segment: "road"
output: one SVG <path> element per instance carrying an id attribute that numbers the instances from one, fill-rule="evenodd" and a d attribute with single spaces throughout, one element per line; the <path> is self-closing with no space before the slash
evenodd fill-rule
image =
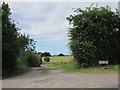
<path id="1" fill-rule="evenodd" d="M 29 72 L 22 75 L 21 75 L 14 77 L 2 80 L 2 87 L 5 88 L 118 88 L 118 75 L 117 73 L 109 74 L 92 74 L 78 73 L 80 74 L 72 73 L 67 73 L 63 71 L 60 69 L 40 70 L 42 69 L 36 68 L 38 69 L 34 69 Z"/>

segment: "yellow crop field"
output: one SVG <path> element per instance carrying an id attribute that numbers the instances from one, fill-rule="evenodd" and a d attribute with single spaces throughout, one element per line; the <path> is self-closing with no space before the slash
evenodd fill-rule
<path id="1" fill-rule="evenodd" d="M 48 63 L 55 64 L 62 64 L 71 63 L 73 60 L 73 56 L 53 56 L 55 57 L 50 57 L 50 62 Z M 44 58 L 42 59 L 44 60 Z M 44 63 L 45 63 L 46 62 L 44 62 Z"/>

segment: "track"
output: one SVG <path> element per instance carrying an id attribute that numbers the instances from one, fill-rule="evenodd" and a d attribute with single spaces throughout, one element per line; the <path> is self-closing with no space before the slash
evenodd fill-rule
<path id="1" fill-rule="evenodd" d="M 12 78 L 4 79 L 2 82 L 2 87 L 5 88 L 118 88 L 118 75 L 117 73 L 111 74 L 86 74 L 82 73 L 77 74 L 73 73 L 66 73 L 61 70 L 62 69 L 54 68 L 48 68 L 44 69 L 44 65 L 43 68 L 35 68 L 29 72 L 22 75 L 17 76 Z"/>

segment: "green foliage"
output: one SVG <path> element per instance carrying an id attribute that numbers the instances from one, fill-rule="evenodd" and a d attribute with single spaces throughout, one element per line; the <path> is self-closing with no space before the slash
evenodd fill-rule
<path id="1" fill-rule="evenodd" d="M 77 62 L 80 66 L 81 67 L 85 67 L 97 65 L 95 64 L 97 63 L 95 59 L 96 59 L 95 55 L 96 51 L 96 47 L 91 44 L 93 43 L 89 42 L 81 42 L 74 40 L 75 41 L 71 41 L 69 44 L 70 47 L 73 52 L 73 57 L 74 55 L 75 60 L 77 60 Z"/>
<path id="2" fill-rule="evenodd" d="M 24 66 L 28 66 L 27 61 L 27 57 L 32 55 L 34 54 L 30 51 L 29 50 L 25 51 L 20 51 L 20 54 L 18 58 L 17 59 L 17 63 L 20 67 Z"/>
<path id="3" fill-rule="evenodd" d="M 25 67 L 17 67 L 20 69 L 16 69 L 13 73 L 8 73 L 7 75 L 3 76 L 2 75 L 2 79 L 7 79 L 5 78 L 13 77 L 19 75 L 20 75 L 31 70 L 29 67 L 23 66 Z"/>
<path id="4" fill-rule="evenodd" d="M 50 58 L 48 57 L 46 57 L 45 56 L 44 61 L 49 62 L 50 62 Z"/>
<path id="5" fill-rule="evenodd" d="M 34 52 L 35 47 L 35 43 L 34 40 L 29 38 L 30 37 L 24 34 L 25 35 L 23 35 L 18 32 L 19 28 L 16 27 L 15 22 L 14 20 L 11 20 L 10 16 L 11 14 L 10 9 L 8 4 L 5 4 L 3 1 L 2 8 L 2 70 L 3 74 L 2 72 L 3 75 L 8 75 L 6 74 L 12 73 L 18 69 L 18 63 L 20 62 L 24 62 L 20 60 L 23 60 L 19 58 L 23 57 L 21 55 L 21 53 L 27 50 Z"/>
<path id="6" fill-rule="evenodd" d="M 27 63 L 29 67 L 36 67 L 40 66 L 40 62 L 38 56 L 32 55 L 31 55 L 27 57 Z"/>
<path id="7" fill-rule="evenodd" d="M 86 67 L 86 63 L 83 62 L 86 61 L 88 62 L 89 60 L 93 62 L 94 62 L 94 59 L 96 59 L 96 61 L 101 60 L 109 60 L 109 63 L 112 64 L 116 64 L 119 59 L 120 55 L 119 56 L 120 50 L 120 29 L 120 19 L 118 15 L 119 14 L 112 11 L 111 11 L 110 7 L 106 6 L 107 7 L 87 7 L 86 10 L 82 10 L 79 8 L 75 10 L 75 13 L 77 14 L 71 15 L 70 16 L 66 18 L 73 27 L 69 29 L 68 36 L 70 37 L 70 41 L 69 45 L 75 58 L 79 64 L 81 64 Z M 85 64 L 80 63 L 78 62 L 82 62 Z M 96 57 L 93 59 L 91 58 Z M 83 57 L 84 59 L 84 60 L 82 59 Z M 90 67 L 92 65 L 91 63 Z M 95 47 L 95 52 L 94 50 Z M 80 59 L 81 57 L 81 61 Z"/>
<path id="8" fill-rule="evenodd" d="M 43 57 L 44 56 L 45 57 L 50 56 L 51 58 L 51 54 L 48 52 L 44 52 L 44 54 L 43 52 L 41 56 Z"/>
<path id="9" fill-rule="evenodd" d="M 3 59 L 2 64 L 3 74 L 6 74 L 8 72 L 13 72 L 15 70 L 16 66 L 16 61 L 19 54 L 18 42 L 17 41 L 18 37 L 17 39 L 18 34 L 17 29 L 14 23 L 12 22 L 11 21 L 9 17 L 11 13 L 10 10 L 10 9 L 8 4 L 3 3 L 2 6 L 2 61 Z"/>
<path id="10" fill-rule="evenodd" d="M 23 34 L 25 35 L 20 34 L 18 37 L 19 48 L 23 50 L 28 50 L 34 52 L 35 52 L 35 41 L 29 37 L 30 36 Z"/>
<path id="11" fill-rule="evenodd" d="M 44 63 L 42 61 L 42 57 L 40 55 L 40 64 Z"/>
<path id="12" fill-rule="evenodd" d="M 58 65 L 48 64 L 48 68 L 49 67 L 62 68 L 65 72 L 76 73 L 93 73 L 91 74 L 96 73 L 118 73 L 119 68 L 118 70 L 119 66 L 117 65 L 108 66 L 107 67 L 114 67 L 110 69 L 105 69 L 106 67 L 106 66 L 105 66 L 99 67 L 94 67 L 84 68 L 76 69 L 76 64 L 74 63 L 71 64 L 64 64 Z"/>

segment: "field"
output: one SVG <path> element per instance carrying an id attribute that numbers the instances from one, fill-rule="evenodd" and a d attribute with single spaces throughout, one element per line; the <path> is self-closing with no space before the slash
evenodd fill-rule
<path id="1" fill-rule="evenodd" d="M 65 72 L 78 73 L 117 73 L 118 71 L 118 65 L 107 66 L 101 67 L 96 67 L 84 68 L 76 69 L 76 65 L 73 61 L 73 56 L 63 56 L 59 57 L 58 56 L 54 57 L 50 57 L 51 59 L 51 60 L 48 64 L 47 62 L 48 67 L 55 67 L 62 68 Z M 104 69 L 107 67 L 109 69 Z M 46 64 L 45 61 L 44 64 Z"/>
<path id="2" fill-rule="evenodd" d="M 73 56 L 53 56 L 55 57 L 50 57 L 50 61 L 49 64 L 67 64 L 73 62 Z M 42 59 L 44 63 L 45 64 L 47 63 L 45 62 L 44 62 L 44 58 Z"/>

